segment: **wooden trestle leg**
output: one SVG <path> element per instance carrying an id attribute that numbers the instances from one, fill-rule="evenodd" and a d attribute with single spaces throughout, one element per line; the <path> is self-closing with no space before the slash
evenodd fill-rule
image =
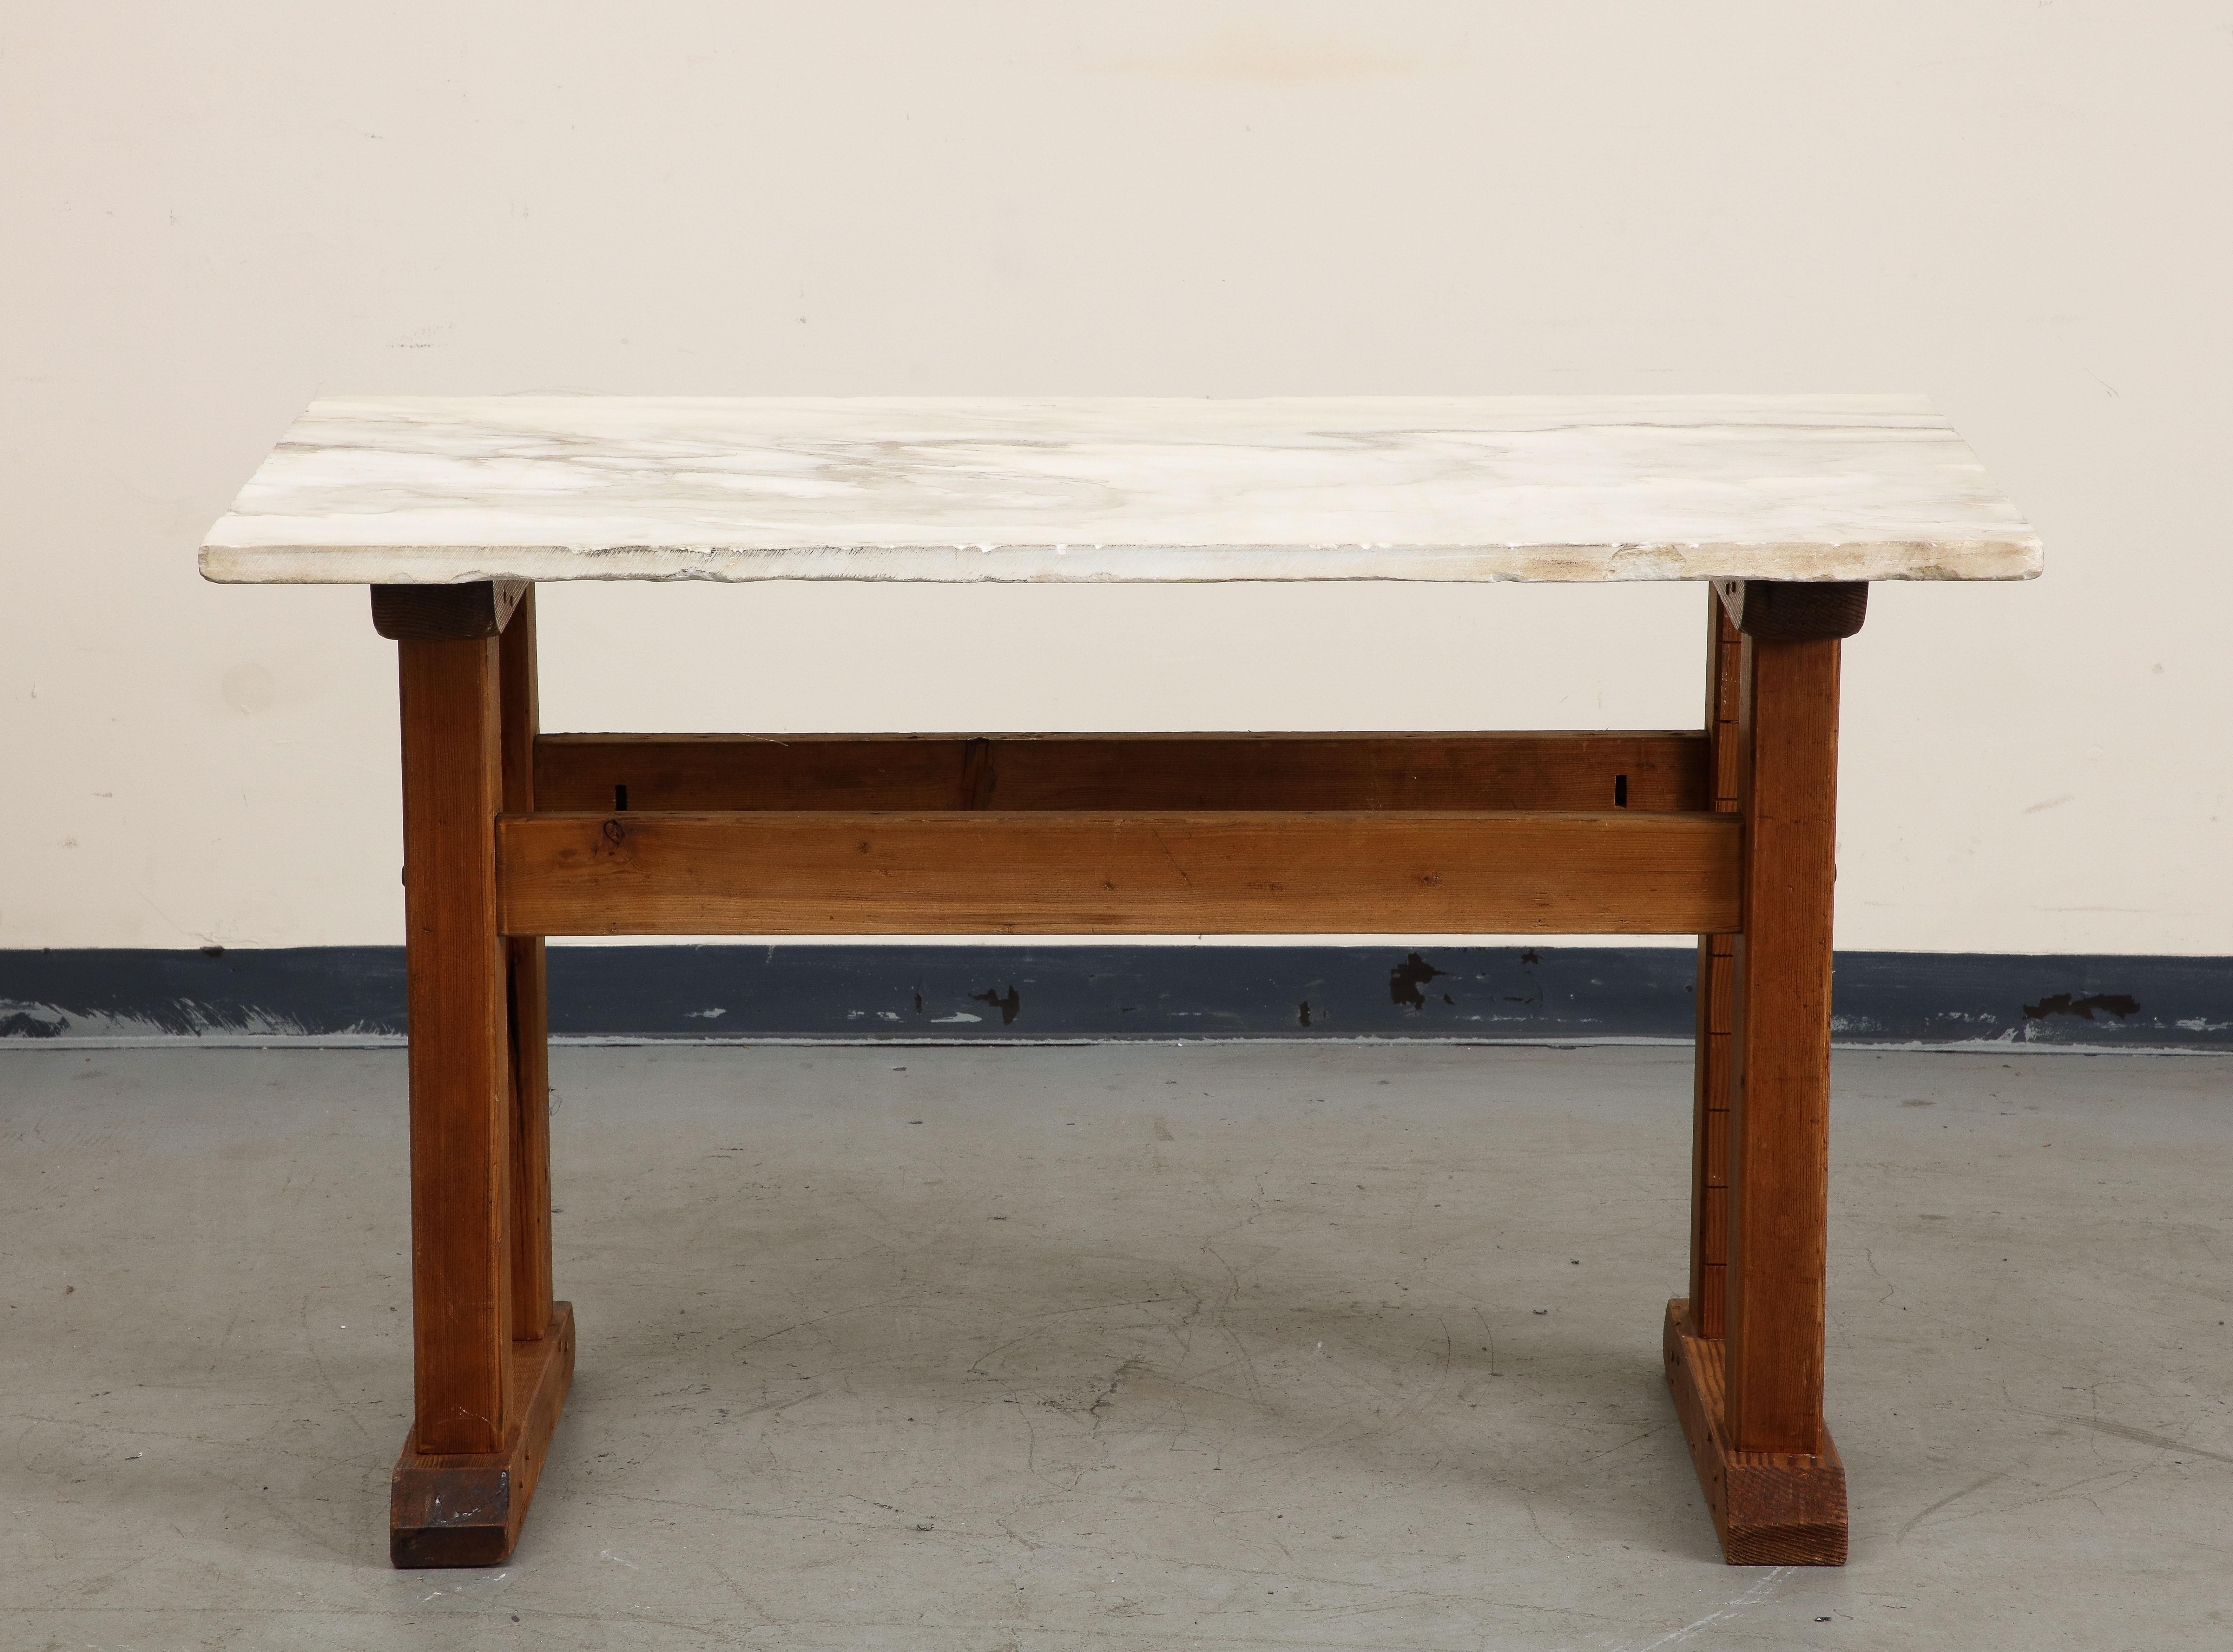
<path id="1" fill-rule="evenodd" d="M 415 1377 L 414 1422 L 392 1478 L 390 1555 L 396 1567 L 479 1566 L 503 1562 L 515 1544 L 571 1378 L 575 1338 L 570 1305 L 550 1301 L 544 1017 L 541 942 L 503 939 L 497 923 L 496 816 L 506 807 L 531 807 L 534 721 L 532 610 L 514 614 L 525 593 L 485 586 L 374 589 L 375 626 L 399 641 L 405 852 Z"/>
<path id="2" fill-rule="evenodd" d="M 1726 1558 L 1731 1564 L 1843 1564 L 1847 1552 L 1844 1469 L 1822 1419 L 1832 904 L 1839 641 L 1859 628 L 1866 587 L 1763 586 L 1754 582 L 1716 593 L 1710 631 L 1708 727 L 1712 740 L 1715 807 L 1740 810 L 1745 829 L 1740 933 L 1700 940 L 1690 1298 L 1670 1302 L 1663 1330 L 1669 1381 Z"/>

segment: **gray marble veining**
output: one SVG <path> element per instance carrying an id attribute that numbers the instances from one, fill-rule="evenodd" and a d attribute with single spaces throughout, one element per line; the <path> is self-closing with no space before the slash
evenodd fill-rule
<path id="1" fill-rule="evenodd" d="M 1809 581 L 2029 578 L 2041 569 L 2040 542 L 1950 425 L 1917 396 L 1809 395 L 1281 399 L 401 397 L 324 399 L 305 411 L 203 543 L 201 571 L 217 582 L 444 583 L 493 578 L 1165 582 L 1238 580 L 1657 581 L 1740 576 Z"/>

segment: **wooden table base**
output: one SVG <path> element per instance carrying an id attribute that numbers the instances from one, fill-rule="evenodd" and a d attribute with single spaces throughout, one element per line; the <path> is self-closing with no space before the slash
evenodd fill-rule
<path id="1" fill-rule="evenodd" d="M 397 1567 L 495 1565 L 511 1553 L 563 1402 L 575 1359 L 571 1309 L 551 1300 L 544 935 L 643 933 L 1701 932 L 1690 1291 L 1668 1308 L 1668 1376 L 1726 1557 L 1732 1564 L 1840 1564 L 1846 1555 L 1844 1473 L 1822 1420 L 1832 903 L 1839 640 L 1860 625 L 1865 589 L 1735 583 L 1710 603 L 1706 728 L 1622 733 L 903 737 L 541 736 L 537 721 L 534 592 L 488 584 L 374 594 L 374 621 L 400 643 L 412 1125 L 416 1420 L 394 1475 L 390 1553 Z"/>

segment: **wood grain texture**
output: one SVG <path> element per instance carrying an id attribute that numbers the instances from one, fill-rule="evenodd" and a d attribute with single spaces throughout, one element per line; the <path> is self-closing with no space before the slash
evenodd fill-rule
<path id="1" fill-rule="evenodd" d="M 1744 751 L 1741 815 L 1744 826 L 1742 923 L 1734 952 L 1730 1076 L 1727 1316 L 1729 1441 L 1742 1451 L 1813 1452 L 1821 1421 L 1836 764 L 1839 641 L 1778 642 L 1744 638 L 1740 671 L 1739 738 Z"/>
<path id="2" fill-rule="evenodd" d="M 537 803 L 547 810 L 610 810 L 622 785 L 631 810 L 1611 810 L 1620 792 L 1631 811 L 1698 810 L 1709 804 L 1707 739 L 1695 732 L 1562 733 L 1169 734 L 944 736 L 545 735 L 536 745 Z"/>
<path id="3" fill-rule="evenodd" d="M 551 813 L 505 820 L 499 833 L 506 933 L 519 934 L 724 933 L 727 934 L 1338 933 L 1696 933 L 1735 925 L 1741 831 L 1736 818 L 1700 814 L 1038 813 Z"/>
<path id="4" fill-rule="evenodd" d="M 1844 1565 L 1848 1554 L 1848 1507 L 1843 1465 L 1826 1428 L 1819 1430 L 1818 1449 L 1811 1454 L 1746 1452 L 1733 1448 L 1722 1421 L 1726 1406 L 1723 1342 L 1694 1335 L 1685 1299 L 1670 1300 L 1663 1325 L 1663 1345 L 1667 1379 L 1727 1564 L 1758 1565 Z"/>
<path id="5" fill-rule="evenodd" d="M 494 825 L 502 799 L 498 642 L 406 641 L 399 644 L 404 831 L 417 1440 L 430 1452 L 486 1452 L 499 1449 L 507 1427 L 511 1272 L 506 1253 L 512 1106 L 506 957 L 498 927 Z"/>
<path id="6" fill-rule="evenodd" d="M 551 1312 L 547 975 L 544 943 L 539 937 L 511 937 L 505 940 L 511 1085 L 509 1254 L 513 1336 L 517 1340 L 538 1337 Z M 524 815 L 535 810 L 534 745 L 540 726 L 534 591 L 527 589 L 499 641 L 502 790 L 505 812 Z"/>
<path id="7" fill-rule="evenodd" d="M 1690 1291 L 1696 1335 L 1719 1338 L 1725 1328 L 1726 1234 L 1728 1086 L 1735 936 L 1727 933 L 1699 936 L 1696 992 Z M 1706 745 L 1710 810 L 1732 815 L 1739 809 L 1736 718 L 1741 637 L 1718 597 L 1710 594 L 1707 602 Z"/>
<path id="8" fill-rule="evenodd" d="M 1713 588 L 1740 633 L 1762 641 L 1796 641 L 1843 639 L 1858 634 L 1865 621 L 1869 587 L 1865 582 L 1799 582 L 1756 580 L 1718 580 Z"/>
<path id="9" fill-rule="evenodd" d="M 380 635 L 396 641 L 476 641 L 502 633 L 531 586 L 518 579 L 446 585 L 374 585 L 371 589 L 371 607 L 374 628 Z"/>
<path id="10" fill-rule="evenodd" d="M 391 1480 L 390 1558 L 397 1569 L 479 1567 L 498 1564 L 508 1558 L 518 1540 L 570 1385 L 576 1358 L 576 1327 L 570 1303 L 556 1302 L 538 1338 L 514 1343 L 517 1391 L 513 1418 L 500 1448 L 488 1453 L 422 1452 L 415 1428 L 406 1441 Z"/>

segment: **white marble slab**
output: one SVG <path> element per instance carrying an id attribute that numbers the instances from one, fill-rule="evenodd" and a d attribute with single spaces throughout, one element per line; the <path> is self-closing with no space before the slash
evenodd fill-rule
<path id="1" fill-rule="evenodd" d="M 203 543 L 201 571 L 222 582 L 449 583 L 493 578 L 1169 582 L 1244 580 L 1657 581 L 1746 576 L 1806 581 L 2026 578 L 2041 569 L 2040 542 L 1958 436 L 1920 397 L 1873 396 L 1182 399 L 355 398 L 319 400 L 299 419 Z"/>

